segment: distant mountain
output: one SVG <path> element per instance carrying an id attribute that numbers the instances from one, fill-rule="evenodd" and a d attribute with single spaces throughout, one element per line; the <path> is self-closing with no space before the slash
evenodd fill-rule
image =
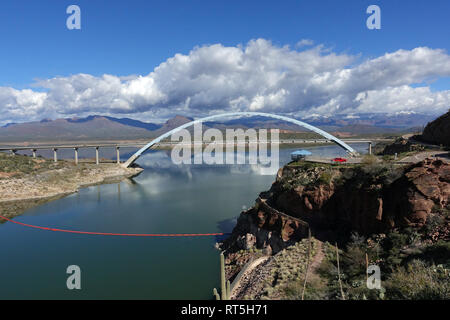
<path id="1" fill-rule="evenodd" d="M 0 128 L 0 142 L 50 141 L 111 140 L 144 139 L 152 138 L 193 120 L 192 118 L 178 115 L 168 120 L 162 124 L 146 122 L 128 118 L 119 118 L 97 115 L 91 115 L 83 118 L 51 119 L 25 123 L 11 123 Z M 357 135 L 407 132 L 413 128 L 421 128 L 435 117 L 412 113 L 403 113 L 394 115 L 380 114 L 363 114 L 337 115 L 332 117 L 314 116 L 301 120 L 329 132 L 344 137 L 349 137 Z M 304 132 L 308 130 L 291 123 L 264 117 L 256 116 L 220 121 L 212 121 L 204 123 L 204 128 L 212 127 L 222 130 L 229 128 L 277 128 L 286 132 Z"/>
<path id="2" fill-rule="evenodd" d="M 6 128 L 13 125 L 18 124 L 16 123 L 12 122 L 14 123 L 9 123 L 3 126 L 3 128 Z"/>
<path id="3" fill-rule="evenodd" d="M 195 119 L 183 116 L 177 115 L 176 116 L 166 121 L 157 131 L 161 133 L 166 132 L 170 130 L 174 129 L 186 123 L 190 122 L 194 120 Z"/>
<path id="4" fill-rule="evenodd" d="M 117 118 L 106 116 L 93 115 L 83 118 L 76 118 L 66 119 L 70 122 L 75 123 L 81 123 L 90 121 L 96 118 L 102 118 L 102 117 L 114 122 L 117 122 L 121 124 L 134 127 L 141 128 L 152 131 L 161 128 L 162 126 L 161 124 L 157 124 L 144 122 L 138 120 L 127 118 Z"/>
<path id="5" fill-rule="evenodd" d="M 385 113 L 373 113 L 351 114 L 334 115 L 333 117 L 313 116 L 305 119 L 305 121 L 312 125 L 321 126 L 337 126 L 339 127 L 353 125 L 361 125 L 372 126 L 381 128 L 402 129 L 413 127 L 424 127 L 428 121 L 434 120 L 435 116 L 421 114 L 412 112 L 408 113 L 404 112 L 402 113 L 387 114 Z"/>
<path id="6" fill-rule="evenodd" d="M 45 119 L 41 121 L 16 124 L 11 124 L 7 126 L 0 128 L 0 143 L 5 142 L 48 141 L 77 141 L 85 140 L 130 139 L 149 138 L 156 135 L 144 127 L 155 128 L 159 126 L 152 124 L 147 124 L 134 120 L 127 123 L 127 119 L 117 119 L 109 117 L 97 116 L 90 116 L 85 118 L 65 119 L 59 119 L 53 120 Z"/>
<path id="7" fill-rule="evenodd" d="M 347 135 L 376 134 L 383 133 L 392 133 L 408 131 L 416 132 L 424 127 L 426 123 L 435 118 L 432 116 L 412 113 L 384 114 L 367 113 L 363 114 L 350 114 L 334 115 L 333 117 L 315 116 L 297 119 L 318 127 L 328 132 L 343 132 Z M 307 131 L 307 130 L 289 122 L 258 116 L 253 117 L 245 117 L 224 122 L 207 122 L 205 125 L 223 129 L 236 127 L 247 128 L 278 128 L 282 130 L 299 131 Z"/>

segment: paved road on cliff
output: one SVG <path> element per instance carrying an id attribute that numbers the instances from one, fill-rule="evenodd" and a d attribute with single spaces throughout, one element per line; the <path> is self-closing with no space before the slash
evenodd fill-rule
<path id="1" fill-rule="evenodd" d="M 448 152 L 437 150 L 439 151 L 434 150 L 436 151 L 430 151 L 422 152 L 397 160 L 398 163 L 416 163 L 424 160 L 427 158 L 434 158 L 439 159 L 445 162 L 450 162 L 450 158 Z"/>

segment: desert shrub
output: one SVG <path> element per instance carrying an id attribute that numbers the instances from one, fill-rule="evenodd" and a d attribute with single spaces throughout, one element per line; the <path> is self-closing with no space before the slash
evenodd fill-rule
<path id="1" fill-rule="evenodd" d="M 382 243 L 384 263 L 385 271 L 391 272 L 398 266 L 402 263 L 402 261 L 405 256 L 402 252 L 402 249 L 408 246 L 413 238 L 409 233 L 408 230 L 404 230 L 404 232 L 399 232 L 398 230 L 394 230 L 388 234 Z"/>
<path id="2" fill-rule="evenodd" d="M 373 155 L 366 155 L 362 158 L 362 162 L 360 162 L 364 165 L 373 165 L 377 163 L 377 157 Z"/>
<path id="3" fill-rule="evenodd" d="M 431 264 L 442 264 L 446 269 L 450 269 L 450 242 L 441 240 L 433 244 L 420 249 L 420 253 L 412 254 L 409 260 L 415 259 L 419 259 L 427 262 Z"/>
<path id="4" fill-rule="evenodd" d="M 440 266 L 428 266 L 424 261 L 418 260 L 414 260 L 405 267 L 397 267 L 384 284 L 386 288 L 386 294 L 388 299 L 418 299 L 422 300 L 439 299 L 450 299 L 450 279 L 448 270 Z"/>
<path id="5" fill-rule="evenodd" d="M 327 293 L 326 284 L 317 277 L 312 277 L 308 279 L 305 289 L 304 296 L 304 300 L 321 300 L 327 298 Z M 286 300 L 301 300 L 303 291 L 304 282 L 304 278 L 299 278 L 298 280 L 289 283 L 282 289 Z"/>
<path id="6" fill-rule="evenodd" d="M 331 182 L 332 178 L 332 174 L 329 172 L 324 172 L 320 174 L 318 181 L 318 183 L 323 184 L 329 185 Z"/>

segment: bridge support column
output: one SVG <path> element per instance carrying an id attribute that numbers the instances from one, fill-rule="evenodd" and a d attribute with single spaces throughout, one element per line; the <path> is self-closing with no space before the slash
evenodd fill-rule
<path id="1" fill-rule="evenodd" d="M 99 147 L 96 147 L 96 163 L 98 166 L 99 162 Z"/>
<path id="2" fill-rule="evenodd" d="M 117 161 L 118 164 L 120 164 L 120 147 L 118 146 L 116 146 Z"/>
<path id="3" fill-rule="evenodd" d="M 32 157 L 35 158 L 36 158 L 36 152 L 37 150 L 36 149 L 32 149 Z"/>
<path id="4" fill-rule="evenodd" d="M 371 155 L 372 155 L 372 142 L 369 142 L 368 145 L 368 154 Z"/>
<path id="5" fill-rule="evenodd" d="M 54 162 L 56 163 L 58 161 L 57 156 L 57 151 L 58 149 L 57 148 L 53 148 L 54 154 Z"/>
<path id="6" fill-rule="evenodd" d="M 75 156 L 75 164 L 78 165 L 78 148 L 76 147 L 74 148 Z"/>

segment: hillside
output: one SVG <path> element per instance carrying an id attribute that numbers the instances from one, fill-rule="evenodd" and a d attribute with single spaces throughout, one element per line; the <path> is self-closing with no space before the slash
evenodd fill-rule
<path id="1" fill-rule="evenodd" d="M 450 110 L 446 113 L 433 121 L 429 122 L 425 128 L 420 138 L 422 141 L 439 145 L 450 146 Z"/>
<path id="2" fill-rule="evenodd" d="M 104 140 L 117 139 L 121 140 L 130 139 L 147 139 L 155 137 L 184 123 L 191 120 L 181 116 L 177 116 L 163 124 L 159 124 L 149 123 L 127 118 L 118 118 L 94 115 L 83 118 L 73 118 L 50 120 L 46 119 L 41 121 L 13 124 L 9 124 L 0 128 L 0 142 L 26 142 L 49 141 L 69 141 Z"/>
<path id="3" fill-rule="evenodd" d="M 96 116 L 84 121 L 68 119 L 46 120 L 35 122 L 24 123 L 11 125 L 6 127 L 0 128 L 0 138 L 2 142 L 46 141 L 71 141 L 93 139 L 129 139 L 147 137 L 152 137 L 151 132 L 143 128 L 139 128 L 123 124 L 104 117 Z"/>

